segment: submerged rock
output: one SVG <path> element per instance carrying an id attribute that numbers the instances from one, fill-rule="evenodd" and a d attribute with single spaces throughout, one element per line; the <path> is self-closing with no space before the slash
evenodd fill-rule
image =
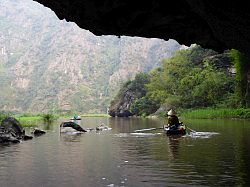
<path id="1" fill-rule="evenodd" d="M 73 122 L 62 122 L 60 126 L 60 128 L 70 127 L 71 128 L 77 131 L 82 132 L 88 132 L 85 130 L 79 125 Z"/>
<path id="2" fill-rule="evenodd" d="M 101 125 L 96 127 L 96 131 L 109 130 L 113 129 L 109 127 L 102 124 Z"/>
<path id="3" fill-rule="evenodd" d="M 32 136 L 24 135 L 23 140 L 29 140 L 34 138 Z"/>
<path id="4" fill-rule="evenodd" d="M 31 133 L 35 135 L 33 136 L 40 136 L 46 133 L 44 130 L 39 129 L 35 128 Z"/>

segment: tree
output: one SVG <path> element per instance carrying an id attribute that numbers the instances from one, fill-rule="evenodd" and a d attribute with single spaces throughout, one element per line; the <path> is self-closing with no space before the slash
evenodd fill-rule
<path id="1" fill-rule="evenodd" d="M 166 104 L 172 106 L 184 108 L 203 107 L 215 106 L 223 100 L 229 93 L 233 92 L 234 88 L 234 82 L 233 77 L 228 76 L 225 70 L 219 69 L 213 66 L 211 62 L 206 57 L 212 54 L 217 54 L 210 50 L 205 50 L 198 46 L 195 47 L 191 49 L 180 51 L 173 57 L 169 59 L 165 59 L 163 62 L 163 66 L 157 70 L 151 72 L 151 80 L 149 84 L 147 84 L 148 91 L 147 95 L 153 100 L 158 101 L 162 104 Z"/>
<path id="2" fill-rule="evenodd" d="M 147 116 L 155 112 L 156 112 L 156 111 L 159 107 L 159 103 L 156 102 L 152 100 L 151 101 L 149 97 L 143 97 L 138 99 L 131 105 L 131 107 L 130 108 L 132 113 L 138 116 Z"/>
<path id="3" fill-rule="evenodd" d="M 236 69 L 236 78 L 237 84 L 236 93 L 240 100 L 240 103 L 241 107 L 249 107 L 250 105 L 250 86 L 248 80 L 249 66 L 249 64 L 246 58 L 243 54 L 236 50 L 232 49 L 230 53 L 234 64 Z"/>

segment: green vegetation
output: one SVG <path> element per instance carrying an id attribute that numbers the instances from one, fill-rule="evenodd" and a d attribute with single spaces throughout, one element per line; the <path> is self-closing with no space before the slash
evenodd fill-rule
<path id="1" fill-rule="evenodd" d="M 152 114 L 160 106 L 167 106 L 167 108 L 174 108 L 180 111 L 186 111 L 182 114 L 186 117 L 205 118 L 249 118 L 249 109 L 245 109 L 249 100 L 247 95 L 246 78 L 246 60 L 242 54 L 235 50 L 227 51 L 221 54 L 211 50 L 204 49 L 199 46 L 195 46 L 195 47 L 185 50 L 178 51 L 172 58 L 164 59 L 162 66 L 150 72 L 148 76 L 149 80 L 144 85 L 140 85 L 143 89 L 144 94 L 136 99 L 131 105 L 130 109 L 132 113 L 141 116 L 146 116 Z M 120 91 L 118 98 L 122 96 L 125 89 L 128 85 L 125 85 Z M 136 85 L 139 79 L 135 79 L 128 84 L 132 85 Z M 237 71 L 236 76 L 233 71 L 235 66 Z M 164 116 L 164 112 L 159 113 Z M 135 90 L 137 87 L 131 89 Z"/>
<path id="2" fill-rule="evenodd" d="M 133 81 L 130 80 L 124 83 L 123 85 L 114 99 L 114 100 L 111 101 L 111 105 L 114 104 L 123 97 L 124 97 L 126 92 L 128 92 L 132 93 L 135 98 L 140 98 L 145 96 L 147 92 L 146 87 L 145 85 L 150 82 L 150 78 L 148 74 L 144 73 L 138 73 L 135 77 Z"/>
<path id="3" fill-rule="evenodd" d="M 148 97 L 142 97 L 138 99 L 133 103 L 132 104 L 130 108 L 132 113 L 138 116 L 147 116 L 153 113 L 159 108 L 159 104 L 153 100 L 152 100 Z"/>
<path id="4" fill-rule="evenodd" d="M 37 126 L 37 123 L 42 120 L 42 118 L 40 114 L 29 114 L 25 113 L 21 115 L 17 115 L 16 113 L 16 115 L 10 112 L 2 111 L 0 113 L 0 124 L 2 120 L 6 118 L 11 116 L 17 119 L 23 127 L 30 127 Z"/>
<path id="5" fill-rule="evenodd" d="M 148 74 L 144 73 L 139 73 L 135 76 L 134 80 L 130 80 L 128 81 L 122 86 L 114 100 L 111 103 L 111 105 L 109 109 L 109 113 L 112 117 L 113 116 L 117 115 L 117 110 L 121 111 L 122 114 L 120 115 L 127 116 L 135 115 L 146 116 L 156 111 L 158 107 L 158 103 L 155 102 L 148 97 L 146 97 L 147 90 L 146 86 L 150 81 L 150 77 Z"/>
<path id="6" fill-rule="evenodd" d="M 38 123 L 42 121 L 42 118 L 39 116 L 35 117 L 25 117 L 17 118 L 17 119 L 23 127 L 34 127 L 38 126 Z"/>
<path id="7" fill-rule="evenodd" d="M 201 109 L 185 110 L 181 112 L 181 116 L 185 118 L 205 119 L 218 118 L 222 119 L 223 118 L 250 118 L 250 109 L 238 108 L 240 109 L 220 109 L 208 108 L 206 109 Z"/>
<path id="8" fill-rule="evenodd" d="M 59 118 L 58 117 L 58 116 L 54 114 L 48 113 L 44 114 L 42 114 L 42 118 L 45 123 L 50 123 Z"/>
<path id="9" fill-rule="evenodd" d="M 234 78 L 228 75 L 225 70 L 218 69 L 218 68 L 212 65 L 207 57 L 213 53 L 209 50 L 207 51 L 198 46 L 192 49 L 180 51 L 173 57 L 169 59 L 164 60 L 162 68 L 157 69 L 151 73 L 151 82 L 147 85 L 148 91 L 147 95 L 152 99 L 159 102 L 161 104 L 165 104 L 169 106 L 173 106 L 176 108 L 187 108 L 208 107 L 215 106 L 220 103 L 221 105 L 224 104 L 224 100 L 228 98 L 228 93 L 232 93 L 234 89 Z"/>
<path id="10" fill-rule="evenodd" d="M 249 64 L 247 60 L 243 54 L 238 51 L 233 49 L 230 53 L 235 67 L 237 72 L 236 77 L 237 85 L 236 89 L 238 90 L 236 92 L 239 99 L 239 103 L 238 105 L 242 107 L 250 107 L 250 87 L 248 84 L 247 75 L 249 68 Z"/>
<path id="11" fill-rule="evenodd" d="M 38 125 L 38 124 L 42 122 L 46 123 L 50 123 L 57 119 L 58 119 L 59 116 L 55 114 L 49 114 L 51 113 L 47 114 L 46 113 L 42 114 L 33 114 L 26 113 L 22 114 L 17 114 L 12 116 L 14 117 L 20 122 L 23 127 L 33 127 Z"/>

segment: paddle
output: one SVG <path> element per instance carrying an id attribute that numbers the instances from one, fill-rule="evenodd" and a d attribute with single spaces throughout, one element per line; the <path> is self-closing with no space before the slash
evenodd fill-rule
<path id="1" fill-rule="evenodd" d="M 160 128 L 152 128 L 144 129 L 136 130 L 133 132 L 142 132 L 154 130 L 163 129 L 163 127 L 158 127 Z"/>
<path id="2" fill-rule="evenodd" d="M 192 132 L 196 133 L 196 131 L 186 126 L 187 130 L 188 129 Z"/>

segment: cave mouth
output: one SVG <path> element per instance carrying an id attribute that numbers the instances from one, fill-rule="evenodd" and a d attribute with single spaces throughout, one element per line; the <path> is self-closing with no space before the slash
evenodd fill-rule
<path id="1" fill-rule="evenodd" d="M 141 2 L 136 2 L 131 0 L 121 1 L 115 1 L 105 0 L 101 2 L 98 0 L 58 0 L 51 1 L 45 0 L 34 0 L 52 9 L 60 19 L 65 19 L 74 22 L 81 28 L 88 30 L 96 35 L 136 36 L 150 38 L 158 38 L 166 40 L 171 38 L 184 45 L 189 46 L 194 43 L 206 48 L 214 50 L 221 53 L 226 50 L 231 49 L 239 50 L 243 54 L 245 61 L 241 66 L 242 72 L 240 72 L 244 91 L 242 91 L 243 95 L 250 95 L 250 65 L 249 61 L 250 57 L 250 37 L 249 33 L 250 29 L 250 4 L 248 1 L 240 2 L 236 0 L 227 1 L 193 0 L 186 0 L 170 1 L 166 6 L 166 1 L 162 0 L 156 0 Z"/>
<path id="2" fill-rule="evenodd" d="M 237 49 L 244 53 L 248 56 L 250 43 L 249 27 L 250 23 L 250 15 L 249 11 L 250 7 L 250 2 L 239 2 L 235 0 L 228 2 L 218 2 L 206 0 L 202 1 L 195 0 L 191 1 L 187 0 L 183 0 L 168 2 L 167 7 L 165 1 L 161 0 L 155 0 L 141 3 L 130 0 L 122 1 L 113 1 L 105 0 L 101 2 L 97 0 L 56 0 L 52 1 L 44 0 L 34 0 L 52 9 L 60 19 L 65 19 L 74 22 L 80 27 L 90 31 L 96 35 L 136 36 L 150 38 L 158 38 L 166 40 L 170 38 L 177 40 L 180 43 L 188 46 L 194 43 L 198 44 L 205 48 L 209 48 L 221 52 L 227 49 Z"/>
<path id="3" fill-rule="evenodd" d="M 196 43 L 205 48 L 212 48 L 219 52 L 230 48 L 242 49 L 248 56 L 247 49 L 249 40 L 247 35 L 243 35 L 248 28 L 245 20 L 248 16 L 244 14 L 245 18 L 238 17 L 237 9 L 242 8 L 236 6 L 232 8 L 231 4 L 224 7 L 217 7 L 205 1 L 196 5 L 183 0 L 178 6 L 173 4 L 167 8 L 163 7 L 162 1 L 156 2 L 146 2 L 142 4 L 136 4 L 128 0 L 126 3 L 105 1 L 101 3 L 96 1 L 75 1 L 68 3 L 66 0 L 49 2 L 45 0 L 38 0 L 36 4 L 41 3 L 50 8 L 56 13 L 56 20 L 59 21 L 58 16 L 67 27 L 61 31 L 68 31 L 70 24 L 75 23 L 83 29 L 88 30 L 96 35 L 131 36 L 137 36 L 147 38 L 160 38 L 166 41 L 170 38 L 177 40 L 181 44 L 188 46 L 192 43 Z M 29 83 L 29 79 L 20 79 L 17 82 L 21 88 L 25 88 Z M 70 49 L 74 43 L 72 39 L 66 40 L 66 37 L 59 37 L 66 41 L 66 46 Z M 48 38 L 44 37 L 45 39 L 43 44 L 47 47 L 43 47 L 44 51 L 49 55 L 48 48 Z M 24 25 L 29 27 L 29 19 L 24 20 Z M 67 64 L 65 59 L 69 57 L 61 58 L 62 64 Z M 50 91 L 57 94 L 57 90 L 53 89 Z M 240 20 L 234 25 L 237 17 Z M 80 40 L 81 36 L 77 36 L 75 39 Z M 2 53 L 5 53 L 5 48 L 3 48 Z M 68 102 L 63 104 L 68 107 Z M 44 58 L 41 58 L 41 62 L 43 62 Z M 23 6 L 25 1 L 21 2 Z M 14 73 L 23 73 L 18 71 Z M 25 2 L 32 2 L 31 0 Z M 211 12 L 207 10 L 208 8 Z"/>

